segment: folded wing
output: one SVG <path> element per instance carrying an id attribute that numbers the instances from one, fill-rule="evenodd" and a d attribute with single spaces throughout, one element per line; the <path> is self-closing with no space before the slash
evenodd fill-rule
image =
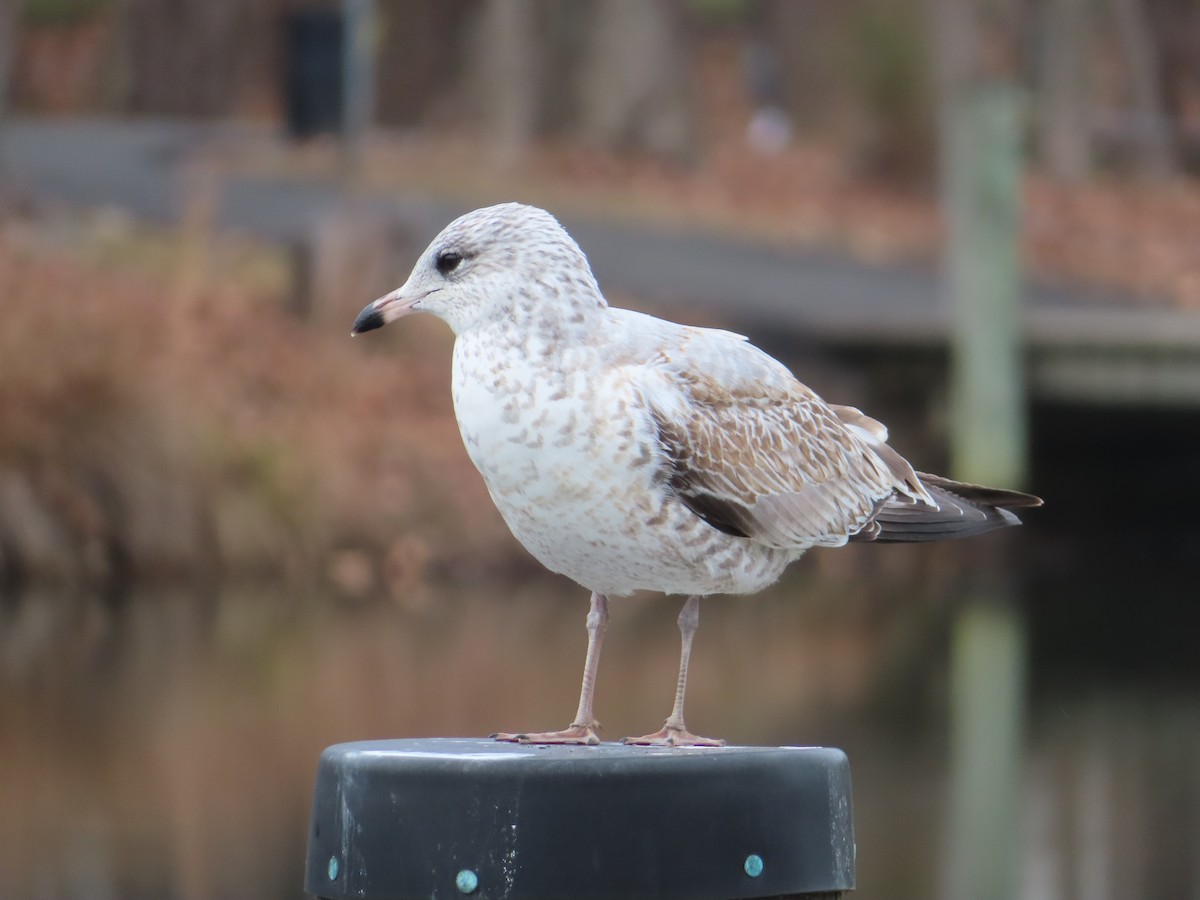
<path id="1" fill-rule="evenodd" d="M 887 442 L 887 428 L 853 408 L 828 404 L 792 376 L 785 367 L 733 334 L 690 329 L 686 340 L 645 367 L 639 382 L 662 449 L 663 476 L 680 501 L 714 528 L 776 548 L 803 550 L 812 546 L 838 546 L 850 540 L 923 541 L 966 536 L 1020 522 L 1010 510 L 1041 505 L 1030 495 L 964 484 L 915 471 Z"/>

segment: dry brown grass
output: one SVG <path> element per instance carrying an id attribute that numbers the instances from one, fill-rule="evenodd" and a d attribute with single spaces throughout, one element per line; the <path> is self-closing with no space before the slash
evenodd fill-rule
<path id="1" fill-rule="evenodd" d="M 0 356 L 0 559 L 10 575 L 84 581 L 216 571 L 329 576 L 350 590 L 368 591 L 384 581 L 406 590 L 426 575 L 467 566 L 476 572 L 506 565 L 510 541 L 459 447 L 449 401 L 448 336 L 431 321 L 366 342 L 349 340 L 350 309 L 337 326 L 299 322 L 282 310 L 288 285 L 286 261 L 275 251 L 241 240 L 158 234 L 94 223 L 11 225 L 0 231 L 0 296 L 5 297 Z M 343 579 L 346 558 L 360 560 L 362 577 Z"/>

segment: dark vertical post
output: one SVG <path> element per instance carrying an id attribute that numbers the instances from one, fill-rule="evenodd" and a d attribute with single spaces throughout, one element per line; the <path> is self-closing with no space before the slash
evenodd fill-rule
<path id="1" fill-rule="evenodd" d="M 526 898 L 569 897 L 575 900 L 719 900 L 768 897 L 831 900 L 854 887 L 854 843 L 848 763 L 840 750 L 817 748 L 753 748 L 671 749 L 602 744 L 598 746 L 531 746 L 470 739 L 428 739 L 360 742 L 329 747 L 320 759 L 308 845 L 304 890 L 320 898 Z"/>

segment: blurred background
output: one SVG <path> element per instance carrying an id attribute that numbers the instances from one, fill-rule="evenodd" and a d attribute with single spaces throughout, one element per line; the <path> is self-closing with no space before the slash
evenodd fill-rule
<path id="1" fill-rule="evenodd" d="M 692 667 L 688 725 L 735 743 L 841 745 L 854 771 L 860 897 L 1200 898 L 1200 682 L 1196 442 L 1200 435 L 1200 4 L 1195 0 L 427 0 L 0 0 L 0 799 L 0 895 L 7 897 L 298 897 L 316 756 L 330 742 L 563 727 L 574 708 L 585 640 L 586 591 L 541 571 L 507 533 L 461 446 L 449 401 L 449 333 L 420 317 L 351 342 L 353 314 L 402 280 L 423 246 L 459 212 L 516 199 L 549 207 L 579 239 L 612 303 L 745 332 L 831 401 L 857 405 L 891 425 L 892 443 L 921 469 L 1030 489 L 1048 501 L 1019 531 L 960 544 L 815 550 L 763 596 L 707 600 Z M 642 596 L 616 602 L 599 678 L 597 711 L 609 738 L 653 730 L 669 710 L 677 657 L 676 600 Z"/>

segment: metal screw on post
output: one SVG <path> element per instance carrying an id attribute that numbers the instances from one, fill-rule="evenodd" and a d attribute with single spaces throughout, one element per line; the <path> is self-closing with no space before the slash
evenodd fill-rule
<path id="1" fill-rule="evenodd" d="M 679 900 L 787 897 L 829 900 L 854 887 L 854 847 L 848 762 L 837 749 L 736 747 L 706 750 L 683 750 L 603 744 L 598 747 L 516 745 L 469 739 L 423 739 L 338 744 L 324 751 L 319 766 L 308 848 L 305 891 L 319 898 L 503 897 L 512 900 L 549 897 Z"/>

